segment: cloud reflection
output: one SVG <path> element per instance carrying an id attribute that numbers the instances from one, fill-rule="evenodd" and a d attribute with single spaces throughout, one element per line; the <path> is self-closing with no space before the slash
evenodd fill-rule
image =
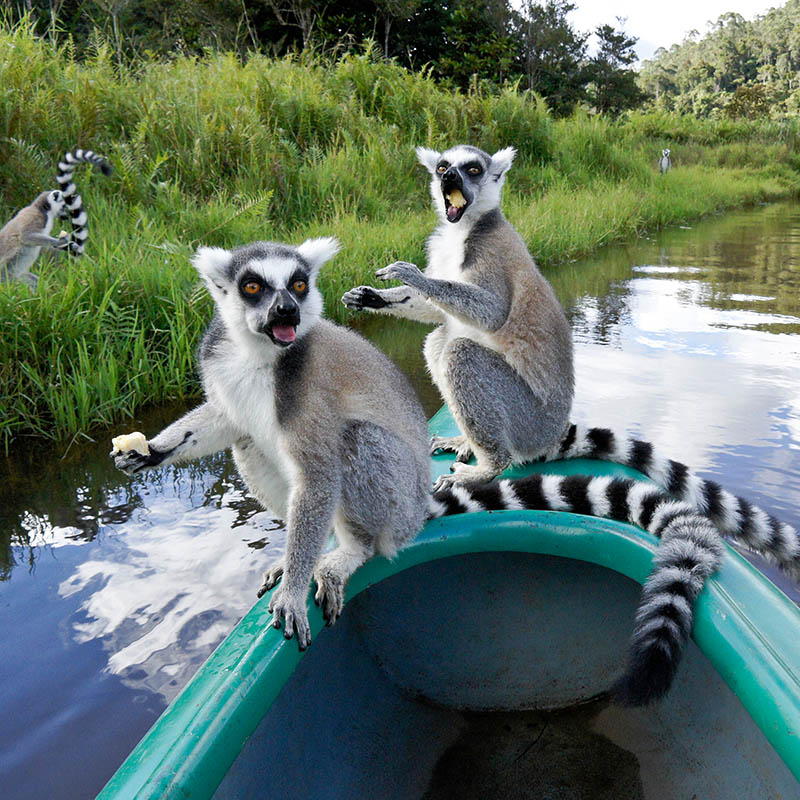
<path id="1" fill-rule="evenodd" d="M 98 639 L 108 656 L 106 671 L 118 675 L 127 686 L 160 694 L 168 702 L 255 601 L 262 571 L 283 546 L 284 532 L 268 512 L 256 512 L 243 524 L 239 515 L 244 498 L 240 489 L 232 485 L 212 503 L 193 507 L 182 494 L 150 487 L 142 505 L 147 507 L 122 524 L 106 526 L 103 543 L 59 585 L 59 594 L 64 598 L 81 595 L 80 611 L 71 620 L 71 634 L 79 645 Z M 181 470 L 176 470 L 175 482 L 182 483 Z M 252 539 L 266 547 L 253 548 Z M 58 538 L 53 536 L 49 542 L 56 545 Z"/>

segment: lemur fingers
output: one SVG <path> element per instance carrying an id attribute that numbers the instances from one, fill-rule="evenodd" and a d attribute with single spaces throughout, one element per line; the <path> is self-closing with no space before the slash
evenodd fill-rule
<path id="1" fill-rule="evenodd" d="M 267 592 L 274 588 L 283 575 L 285 568 L 285 559 L 282 557 L 278 559 L 265 571 L 262 585 L 258 591 L 257 596 L 261 597 Z"/>
<path id="2" fill-rule="evenodd" d="M 392 305 L 389 301 L 384 299 L 379 292 L 371 287 L 362 285 L 362 286 L 355 287 L 344 294 L 341 299 L 343 304 L 351 310 L 380 309 Z"/>
<path id="3" fill-rule="evenodd" d="M 272 596 L 269 606 L 269 610 L 273 615 L 272 627 L 283 628 L 285 639 L 291 639 L 296 634 L 298 646 L 301 651 L 305 650 L 311 643 L 311 633 L 305 603 L 305 593 L 295 596 L 286 591 L 282 584 Z"/>

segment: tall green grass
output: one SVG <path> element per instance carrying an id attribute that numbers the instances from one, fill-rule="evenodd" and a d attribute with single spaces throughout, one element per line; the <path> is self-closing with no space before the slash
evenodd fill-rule
<path id="1" fill-rule="evenodd" d="M 411 74 L 367 51 L 330 62 L 319 57 L 271 59 L 253 53 L 245 62 L 226 54 L 143 62 L 132 68 L 118 68 L 107 45 L 98 39 L 88 60 L 77 62 L 68 47 L 56 48 L 19 26 L 0 28 L 0 218 L 5 220 L 44 187 L 54 187 L 55 162 L 68 149 L 80 146 L 108 155 L 117 169 L 109 180 L 84 168 L 75 174 L 90 215 L 90 241 L 84 258 L 39 261 L 40 289 L 34 296 L 21 286 L 0 286 L 0 439 L 6 450 L 21 435 L 71 439 L 130 415 L 144 403 L 157 403 L 198 394 L 192 351 L 212 308 L 188 262 L 198 244 L 232 246 L 263 238 L 298 242 L 308 236 L 335 234 L 344 249 L 321 277 L 329 316 L 346 322 L 350 318 L 337 299 L 352 285 L 369 281 L 374 270 L 400 257 L 422 263 L 424 241 L 434 224 L 424 170 L 415 163 L 414 145 L 442 148 L 467 141 L 490 151 L 512 144 L 520 150 L 505 191 L 505 210 L 541 263 L 554 264 L 642 232 L 732 206 L 798 193 L 800 126 L 708 121 L 641 113 L 618 122 L 578 114 L 567 120 L 553 120 L 537 97 L 508 88 L 497 94 L 446 92 L 424 73 Z M 678 168 L 662 178 L 654 165 L 663 146 L 671 146 Z"/>

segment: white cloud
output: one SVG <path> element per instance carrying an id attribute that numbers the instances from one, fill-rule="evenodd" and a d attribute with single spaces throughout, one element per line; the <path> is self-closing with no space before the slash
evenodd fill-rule
<path id="1" fill-rule="evenodd" d="M 735 12 L 750 20 L 757 15 L 762 15 L 771 8 L 783 5 L 773 0 L 711 0 L 700 3 L 687 0 L 674 0 L 669 3 L 644 3 L 639 0 L 618 0 L 613 4 L 596 0 L 580 0 L 576 8 L 569 16 L 569 20 L 578 31 L 588 32 L 603 24 L 616 25 L 616 17 L 626 18 L 625 31 L 639 39 L 636 50 L 641 60 L 650 58 L 657 48 L 670 46 L 683 40 L 688 32 L 696 29 L 702 35 L 708 31 L 707 22 L 716 20 L 722 13 Z"/>

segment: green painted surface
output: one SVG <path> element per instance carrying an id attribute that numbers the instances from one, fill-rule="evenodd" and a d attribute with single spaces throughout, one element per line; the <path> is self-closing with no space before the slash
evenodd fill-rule
<path id="1" fill-rule="evenodd" d="M 209 798 L 301 659 L 294 641 L 284 641 L 281 631 L 268 626 L 267 595 L 251 609 L 149 731 L 100 794 L 99 798 Z M 722 568 L 697 600 L 693 638 L 737 696 L 796 777 L 800 775 L 800 609 L 735 552 L 731 551 Z M 421 563 L 467 553 L 502 551 L 539 553 L 592 562 L 621 573 L 641 583 L 649 573 L 656 540 L 645 532 L 630 525 L 557 512 L 509 511 L 464 515 L 432 521 L 393 562 L 375 557 L 354 575 L 348 587 L 348 599 L 387 577 Z M 641 475 L 611 464 L 579 460 L 526 467 L 512 474 L 534 471 L 577 473 Z M 442 411 L 432 419 L 431 430 L 449 436 L 453 424 Z M 321 613 L 309 597 L 309 617 L 314 637 L 324 628 Z M 446 470 L 452 458 L 439 455 L 431 461 L 434 476 Z"/>

